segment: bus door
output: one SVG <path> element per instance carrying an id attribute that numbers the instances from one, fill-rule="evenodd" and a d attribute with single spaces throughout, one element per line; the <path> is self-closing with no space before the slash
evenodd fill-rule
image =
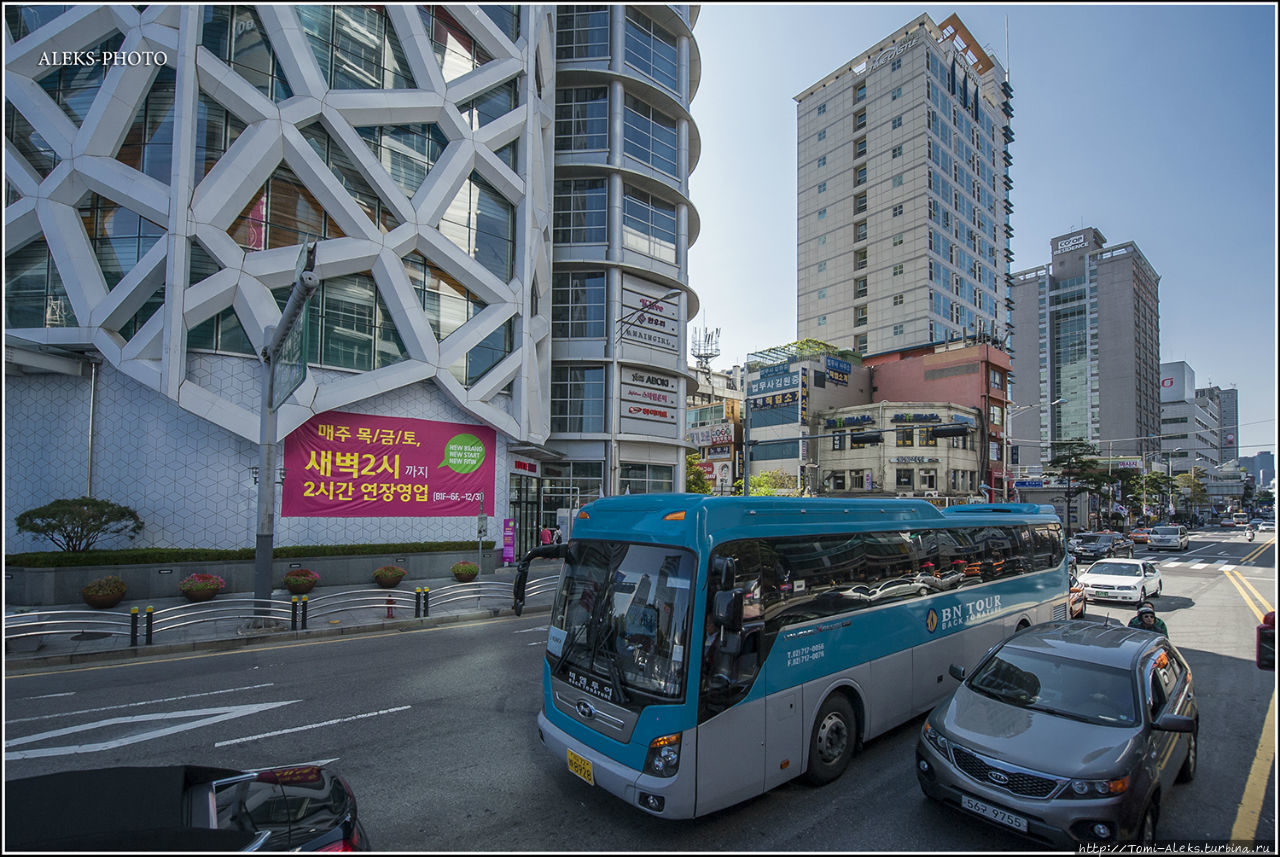
<path id="1" fill-rule="evenodd" d="M 702 815 L 739 802 L 765 791 L 766 745 L 766 704 L 764 699 L 744 701 L 759 674 L 764 623 L 761 618 L 762 580 L 754 563 L 739 562 L 740 558 L 716 556 L 709 576 L 698 705 L 696 813 Z"/>

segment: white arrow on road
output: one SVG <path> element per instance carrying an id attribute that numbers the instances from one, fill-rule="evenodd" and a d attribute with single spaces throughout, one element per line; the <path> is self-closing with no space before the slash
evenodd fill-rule
<path id="1" fill-rule="evenodd" d="M 35 734 L 5 741 L 5 761 L 103 751 L 158 738 L 261 712 L 300 701 L 290 700 L 280 702 L 221 707 L 120 717 Z M 118 725 L 157 721 L 170 721 L 179 719 L 183 722 L 104 742 L 42 748 L 9 752 L 9 748 Z"/>

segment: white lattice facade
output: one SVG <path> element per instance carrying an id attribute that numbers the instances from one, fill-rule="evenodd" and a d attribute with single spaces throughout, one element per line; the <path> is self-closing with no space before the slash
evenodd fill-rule
<path id="1" fill-rule="evenodd" d="M 13 529 L 14 514 L 53 499 L 92 494 L 134 507 L 147 523 L 138 545 L 228 547 L 252 544 L 263 347 L 287 297 L 303 239 L 319 240 L 315 267 L 322 284 L 304 322 L 313 327 L 306 380 L 279 410 L 277 441 L 321 412 L 340 411 L 488 425 L 497 430 L 496 515 L 505 518 L 514 455 L 543 450 L 551 435 L 553 147 L 556 88 L 555 6 L 133 6 L 6 7 L 5 57 L 6 550 L 46 549 Z M 474 519 L 280 519 L 277 545 L 475 538 Z"/>

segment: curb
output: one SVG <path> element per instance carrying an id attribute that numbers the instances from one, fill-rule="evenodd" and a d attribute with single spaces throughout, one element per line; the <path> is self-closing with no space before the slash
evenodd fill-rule
<path id="1" fill-rule="evenodd" d="M 22 671 L 36 671 L 47 668 L 84 664 L 127 665 L 154 657 L 200 651 L 224 652 L 250 648 L 256 645 L 284 640 L 297 641 L 390 631 L 400 631 L 505 617 L 516 618 L 514 610 L 509 607 L 479 610 L 436 616 L 403 619 L 339 627 L 302 630 L 285 629 L 201 640 L 86 652 L 20 657 L 9 655 L 5 656 L 5 672 L 9 675 Z M 550 612 L 551 605 L 526 605 L 523 614 Z"/>

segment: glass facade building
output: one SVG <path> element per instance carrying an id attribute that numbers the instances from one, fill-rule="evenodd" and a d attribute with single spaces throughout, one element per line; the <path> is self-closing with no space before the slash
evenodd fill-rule
<path id="1" fill-rule="evenodd" d="M 12 42 L 6 49 L 6 261 L 5 265 L 7 536 L 16 549 L 42 549 L 12 527 L 13 514 L 59 497 L 100 496 L 134 507 L 147 523 L 138 545 L 238 548 L 252 543 L 255 520 L 251 477 L 260 438 L 262 351 L 288 299 L 302 242 L 316 240 L 319 287 L 300 322 L 307 329 L 306 380 L 278 411 L 277 442 L 318 414 L 342 412 L 477 425 L 496 431 L 495 517 L 515 517 L 522 532 L 546 522 L 551 488 L 586 499 L 603 494 L 681 487 L 685 319 L 697 310 L 684 259 L 698 228 L 687 187 L 699 146 L 688 110 L 701 72 L 692 33 L 697 7 L 439 6 L 9 6 L 4 15 Z M 471 518 L 280 518 L 277 543 L 322 544 L 475 538 Z M 644 365 L 648 379 L 621 377 Z M 672 431 L 655 412 L 670 408 Z"/>

